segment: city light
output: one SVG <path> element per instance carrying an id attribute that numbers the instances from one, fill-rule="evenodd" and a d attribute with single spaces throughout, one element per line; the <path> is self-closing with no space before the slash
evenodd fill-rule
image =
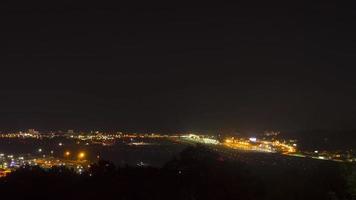
<path id="1" fill-rule="evenodd" d="M 65 156 L 68 156 L 66 157 L 70 156 L 71 153 L 68 151 L 66 151 L 65 154 Z"/>
<path id="2" fill-rule="evenodd" d="M 252 142 L 256 142 L 257 140 L 257 138 L 253 137 L 252 137 L 248 139 Z"/>
<path id="3" fill-rule="evenodd" d="M 80 152 L 78 155 L 78 158 L 81 159 L 85 158 L 85 153 L 84 152 Z"/>
<path id="4" fill-rule="evenodd" d="M 228 152 L 237 151 L 235 152 L 248 151 L 266 153 L 273 153 L 285 156 L 291 156 L 341 162 L 356 162 L 356 159 L 351 152 L 343 152 L 337 151 L 333 152 L 320 149 L 315 151 L 315 149 L 307 151 L 298 149 L 299 145 L 295 139 L 290 139 L 279 137 L 278 139 L 275 134 L 272 134 L 273 137 L 265 137 L 270 135 L 255 137 L 240 137 L 236 135 L 222 137 L 220 136 L 217 138 L 214 134 L 209 135 L 197 133 L 178 134 L 174 135 L 168 135 L 153 133 L 121 133 L 123 132 L 111 133 L 96 132 L 90 133 L 80 133 L 73 135 L 36 134 L 34 138 L 29 134 L 18 132 L 20 133 L 1 134 L 0 138 L 19 139 L 23 140 L 25 138 L 44 140 L 49 140 L 55 137 L 60 138 L 55 146 L 64 146 L 64 139 L 71 140 L 74 145 L 95 145 L 99 144 L 103 146 L 114 145 L 121 140 L 129 146 L 159 145 L 159 141 L 152 141 L 155 139 L 162 139 L 179 143 L 192 144 L 199 144 L 204 145 L 217 151 Z M 92 162 L 84 150 L 74 153 L 74 149 L 70 149 L 72 143 L 67 143 L 66 148 L 61 157 L 57 157 L 57 149 L 50 149 L 51 147 L 45 146 L 35 149 L 38 155 L 22 154 L 8 154 L 0 153 L 0 169 L 9 170 L 13 171 L 24 165 L 33 165 L 48 168 L 55 166 L 60 166 L 75 167 Z M 100 159 L 99 155 L 92 158 L 95 158 Z M 44 147 L 49 149 L 43 149 Z"/>

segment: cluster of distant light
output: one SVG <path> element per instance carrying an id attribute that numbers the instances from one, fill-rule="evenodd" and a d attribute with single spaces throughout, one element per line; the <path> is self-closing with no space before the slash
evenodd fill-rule
<path id="1" fill-rule="evenodd" d="M 154 134 L 156 133 L 146 134 L 140 134 L 136 133 L 130 134 L 124 134 L 120 132 L 116 134 L 105 134 L 101 133 L 91 134 L 81 134 L 75 135 L 73 134 L 68 137 L 73 138 L 74 138 L 82 140 L 113 140 L 123 138 L 158 138 L 173 137 L 169 135 Z"/>
<path id="2" fill-rule="evenodd" d="M 116 140 L 120 139 L 131 138 L 129 139 L 142 138 L 158 139 L 161 138 L 176 138 L 180 136 L 174 135 L 165 135 L 153 133 L 147 133 L 143 134 L 137 133 L 124 133 L 120 132 L 112 133 L 104 133 L 97 131 L 84 133 L 86 132 L 75 133 L 71 130 L 64 134 L 60 133 L 53 132 L 44 134 L 34 130 L 35 129 L 30 129 L 26 132 L 22 132 L 12 133 L 0 134 L 0 138 L 15 139 L 46 139 L 44 138 L 51 139 L 57 137 L 62 137 L 73 140 L 86 141 L 85 145 L 96 144 L 100 144 L 104 146 L 113 145 Z"/>
<path id="3" fill-rule="evenodd" d="M 78 173 L 82 173 L 83 170 L 90 166 L 86 163 L 88 162 L 85 158 L 87 153 L 83 152 L 79 152 L 76 159 L 70 159 L 71 152 L 67 151 L 64 154 L 64 158 L 55 158 L 50 155 L 50 156 L 43 154 L 39 156 L 33 157 L 35 156 L 30 156 L 26 157 L 22 156 L 15 157 L 14 155 L 6 155 L 2 153 L 0 155 L 0 177 L 3 177 L 15 170 L 21 167 L 26 165 L 31 166 L 39 166 L 43 168 L 51 168 L 55 166 L 66 166 L 75 169 Z M 38 153 L 43 153 L 43 149 L 38 149 Z"/>
<path id="4" fill-rule="evenodd" d="M 129 139 L 132 141 L 127 145 L 147 145 L 152 143 L 140 142 L 135 141 L 134 139 L 145 139 L 143 138 L 152 139 L 166 139 L 179 140 L 194 143 L 198 143 L 216 145 L 222 145 L 229 148 L 243 150 L 263 152 L 274 153 L 280 153 L 293 156 L 314 158 L 315 159 L 339 161 L 349 161 L 351 162 L 356 161 L 356 159 L 346 152 L 341 153 L 337 152 L 333 153 L 324 151 L 318 152 L 305 152 L 297 151 L 297 145 L 295 140 L 278 140 L 273 136 L 278 136 L 281 132 L 269 131 L 264 133 L 265 137 L 259 138 L 254 137 L 248 138 L 237 138 L 231 137 L 227 138 L 223 141 L 219 141 L 213 136 L 198 134 L 182 134 L 170 135 L 151 133 L 146 133 L 142 134 L 138 133 L 124 133 L 120 132 L 112 133 L 103 133 L 98 131 L 86 133 L 76 133 L 72 130 L 69 130 L 66 134 L 52 132 L 49 134 L 42 134 L 30 128 L 27 132 L 0 134 L 0 138 L 32 138 L 36 139 L 62 137 L 69 139 L 77 140 L 78 145 L 80 141 L 85 141 L 85 145 L 96 144 L 100 144 L 105 146 L 114 144 L 117 139 Z M 64 144 L 59 143 L 59 147 Z"/>
<path id="5" fill-rule="evenodd" d="M 40 139 L 42 136 L 40 134 L 36 134 L 24 132 L 21 132 L 17 133 L 12 133 L 0 134 L 0 138 L 27 138 Z"/>
<path id="6" fill-rule="evenodd" d="M 20 165 L 25 163 L 24 158 L 25 157 L 19 156 L 20 157 L 16 157 L 13 155 L 6 155 L 2 153 L 0 155 L 0 168 L 13 167 L 20 166 Z"/>
<path id="7" fill-rule="evenodd" d="M 212 144 L 216 145 L 219 144 L 219 141 L 215 139 L 212 137 L 211 137 L 204 135 L 189 134 L 187 135 L 182 135 L 181 138 L 186 140 L 189 141 L 199 143 L 208 144 Z"/>
<path id="8" fill-rule="evenodd" d="M 269 140 L 263 139 L 259 139 L 254 137 L 248 138 L 237 138 L 233 137 L 227 138 L 222 142 L 220 142 L 211 136 L 194 134 L 181 135 L 180 139 L 187 142 L 198 143 L 212 145 L 219 145 L 227 147 L 233 149 L 249 151 L 263 152 L 270 153 L 280 153 L 284 155 L 313 158 L 314 159 L 326 160 L 344 162 L 356 162 L 356 158 L 354 158 L 350 155 L 338 153 L 334 153 L 325 151 L 319 152 L 320 151 L 308 152 L 302 152 L 297 150 L 297 145 L 295 140 L 284 141 L 280 141 L 273 138 Z M 273 136 L 279 135 L 276 133 L 269 134 Z"/>
<path id="9" fill-rule="evenodd" d="M 6 176 L 8 174 L 13 170 L 21 166 L 27 164 L 31 164 L 26 160 L 25 160 L 23 156 L 20 156 L 16 157 L 13 155 L 6 155 L 2 153 L 0 153 L 0 177 Z"/>
<path id="10" fill-rule="evenodd" d="M 253 137 L 253 138 L 246 139 L 242 138 L 238 138 L 230 137 L 232 138 L 225 139 L 224 144 L 225 145 L 229 147 L 237 149 L 248 150 L 264 152 L 272 152 L 270 153 L 277 152 L 283 153 L 287 154 L 290 153 L 294 153 L 298 150 L 296 148 L 297 144 L 293 143 L 293 144 L 286 143 L 285 141 L 274 140 L 270 141 L 266 140 L 261 140 Z"/>
<path id="11" fill-rule="evenodd" d="M 246 139 L 244 138 L 235 138 L 233 137 L 225 139 L 224 142 L 219 142 L 218 140 L 211 136 L 193 134 L 189 134 L 187 135 L 183 135 L 181 138 L 187 141 L 205 144 L 219 145 L 223 145 L 230 148 L 244 150 L 263 152 L 268 152 L 272 153 L 275 152 L 288 153 L 292 153 L 296 152 L 296 144 L 289 144 L 285 142 L 281 142 L 277 140 L 274 141 L 260 140 L 254 137 Z"/>
<path id="12" fill-rule="evenodd" d="M 119 139 L 148 139 L 159 139 L 176 138 L 180 136 L 174 135 L 164 135 L 152 133 L 150 134 L 142 134 L 136 133 L 128 134 L 124 134 L 121 132 L 114 134 L 93 133 L 89 134 L 80 134 L 74 135 L 76 134 L 65 135 L 69 139 L 74 139 L 84 141 L 86 141 L 86 145 L 89 145 L 90 143 L 95 144 L 100 144 L 104 146 L 110 145 L 114 144 L 115 141 Z M 137 143 L 138 144 L 131 144 L 134 145 L 141 145 Z"/>

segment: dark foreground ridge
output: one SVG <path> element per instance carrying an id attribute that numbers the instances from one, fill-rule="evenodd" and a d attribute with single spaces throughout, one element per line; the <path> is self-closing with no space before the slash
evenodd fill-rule
<path id="1" fill-rule="evenodd" d="M 286 164 L 277 160 L 270 163 L 261 162 L 258 156 L 255 162 L 248 163 L 228 159 L 201 146 L 188 148 L 161 168 L 141 167 L 117 167 L 109 161 L 101 161 L 91 166 L 89 170 L 79 176 L 73 170 L 62 167 L 58 167 L 47 170 L 35 167 L 24 167 L 11 174 L 7 177 L 0 180 L 0 189 L 1 199 L 82 199 L 86 200 L 109 199 L 122 199 L 129 200 L 134 199 L 157 200 L 194 200 L 198 199 L 207 200 L 212 199 L 216 200 L 235 199 L 250 200 L 261 199 L 287 200 L 308 199 L 354 199 L 356 192 L 356 173 L 355 166 L 336 163 L 296 160 L 291 160 Z"/>

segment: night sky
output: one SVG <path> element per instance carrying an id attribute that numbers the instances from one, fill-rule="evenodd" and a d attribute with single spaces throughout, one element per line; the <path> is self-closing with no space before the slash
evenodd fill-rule
<path id="1" fill-rule="evenodd" d="M 231 130 L 254 132 L 269 129 L 290 131 L 312 129 L 356 129 L 356 42 L 356 11 L 353 5 L 331 3 L 313 4 L 301 1 L 294 3 L 288 2 L 276 4 L 251 2 L 242 4 L 205 3 L 201 4 L 164 2 L 112 4 L 64 1 L 58 4 L 51 1 L 38 3 L 30 1 L 14 1 L 10 4 L 1 3 L 0 105 L 0 130 L 15 130 L 33 128 L 44 130 L 68 129 L 85 130 L 96 129 L 142 131 Z"/>

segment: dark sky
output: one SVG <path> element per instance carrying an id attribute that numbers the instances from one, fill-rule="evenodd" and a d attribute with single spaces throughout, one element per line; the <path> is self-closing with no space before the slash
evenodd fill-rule
<path id="1" fill-rule="evenodd" d="M 75 129 L 88 130 L 92 129 L 156 131 L 205 130 L 234 129 L 249 132 L 271 129 L 281 130 L 328 129 L 356 129 L 356 88 L 355 65 L 356 11 L 353 5 L 331 3 L 313 4 L 301 1 L 297 3 L 286 2 L 277 4 L 253 2 L 237 4 L 219 3 L 209 4 L 175 3 L 169 0 L 164 3 L 138 2 L 119 4 L 62 1 L 58 4 L 51 1 L 36 3 L 28 1 L 13 1 L 11 5 L 2 3 L 0 13 L 1 20 L 0 89 L 0 129 Z"/>

